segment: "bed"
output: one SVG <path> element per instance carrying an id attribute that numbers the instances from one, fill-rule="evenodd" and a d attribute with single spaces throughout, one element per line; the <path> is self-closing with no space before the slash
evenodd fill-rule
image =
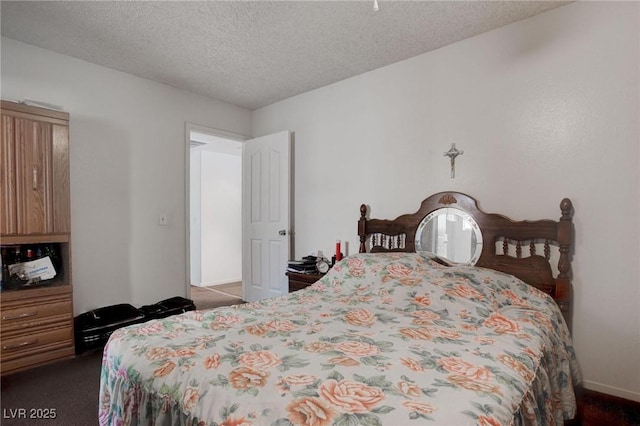
<path id="1" fill-rule="evenodd" d="M 560 424 L 576 415 L 574 386 L 581 380 L 567 324 L 571 310 L 570 253 L 572 238 L 572 203 L 567 199 L 561 201 L 561 219 L 515 222 L 503 216 L 481 212 L 473 198 L 456 192 L 435 194 L 422 202 L 419 211 L 390 220 L 368 219 L 368 208 L 363 204 L 358 225 L 361 252 L 342 259 L 319 282 L 287 296 L 207 311 L 195 311 L 114 331 L 104 350 L 101 376 L 99 424 L 210 425 L 410 425 L 414 424 L 455 425 L 543 425 Z M 475 236 L 470 242 L 437 233 L 438 229 L 456 222 L 456 215 L 462 215 L 461 229 Z M 471 260 L 460 262 L 442 255 L 455 244 L 458 252 L 469 252 Z M 434 225 L 433 218 L 444 212 L 444 224 Z"/>

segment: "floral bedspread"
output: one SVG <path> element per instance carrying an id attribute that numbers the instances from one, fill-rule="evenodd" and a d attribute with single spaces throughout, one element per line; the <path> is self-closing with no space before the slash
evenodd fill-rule
<path id="1" fill-rule="evenodd" d="M 101 425 L 141 424 L 150 425 L 394 425 L 507 425 L 511 424 L 554 425 L 574 416 L 576 408 L 573 387 L 580 377 L 569 333 L 555 302 L 545 294 L 511 276 L 486 269 L 471 267 L 444 267 L 417 253 L 357 254 L 342 260 L 322 279 L 306 289 L 285 296 L 242 305 L 203 311 L 195 311 L 116 330 L 104 350 L 101 377 L 99 419 Z"/>

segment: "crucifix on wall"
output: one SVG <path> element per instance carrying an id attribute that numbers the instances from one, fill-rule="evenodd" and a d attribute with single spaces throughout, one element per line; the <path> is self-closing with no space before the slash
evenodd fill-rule
<path id="1" fill-rule="evenodd" d="M 457 150 L 455 146 L 455 143 L 452 143 L 451 147 L 448 151 L 444 153 L 444 156 L 448 156 L 450 158 L 451 172 L 451 178 L 455 178 L 455 160 L 458 155 L 462 155 L 464 152 L 461 150 Z"/>

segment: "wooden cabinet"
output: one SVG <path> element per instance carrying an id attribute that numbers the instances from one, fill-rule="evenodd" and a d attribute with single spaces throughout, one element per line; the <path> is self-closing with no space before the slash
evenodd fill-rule
<path id="1" fill-rule="evenodd" d="M 285 273 L 289 278 L 289 293 L 300 290 L 309 286 L 317 281 L 325 275 L 317 273 L 311 274 L 305 274 L 293 272 L 290 271 Z"/>
<path id="2" fill-rule="evenodd" d="M 0 242 L 4 252 L 11 252 L 18 247 L 54 247 L 58 258 L 56 278 L 27 286 L 4 286 L 0 294 L 1 339 L 0 368 L 2 374 L 24 369 L 56 360 L 70 357 L 74 355 L 70 235 L 69 152 L 69 114 L 62 112 L 3 101 L 1 105 L 0 182 Z"/>
<path id="3" fill-rule="evenodd" d="M 66 233 L 70 232 L 69 195 L 69 169 L 68 114 L 61 112 L 26 106 L 3 101 L 2 105 L 1 136 L 1 148 L 2 170 L 0 174 L 2 192 L 0 198 L 2 209 L 2 218 L 0 222 L 0 232 L 3 236 Z"/>

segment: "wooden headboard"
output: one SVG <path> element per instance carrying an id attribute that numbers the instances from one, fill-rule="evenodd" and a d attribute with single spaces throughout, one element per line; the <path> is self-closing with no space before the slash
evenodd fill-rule
<path id="1" fill-rule="evenodd" d="M 560 204 L 561 216 L 559 220 L 514 221 L 500 214 L 489 214 L 480 210 L 475 199 L 465 194 L 456 192 L 442 192 L 430 196 L 423 201 L 418 211 L 414 213 L 402 215 L 393 220 L 367 219 L 367 206 L 363 203 L 360 208 L 360 218 L 358 222 L 358 234 L 360 238 L 360 252 L 416 252 L 416 232 L 422 220 L 433 211 L 445 207 L 454 207 L 463 211 L 473 218 L 481 230 L 483 243 L 481 253 L 476 265 L 511 274 L 551 295 L 557 303 L 570 327 L 571 307 L 570 251 L 573 239 L 573 230 L 572 221 L 573 209 L 571 201 L 567 198 L 563 199 Z M 554 278 L 551 252 L 553 246 L 558 248 L 557 276 Z"/>

